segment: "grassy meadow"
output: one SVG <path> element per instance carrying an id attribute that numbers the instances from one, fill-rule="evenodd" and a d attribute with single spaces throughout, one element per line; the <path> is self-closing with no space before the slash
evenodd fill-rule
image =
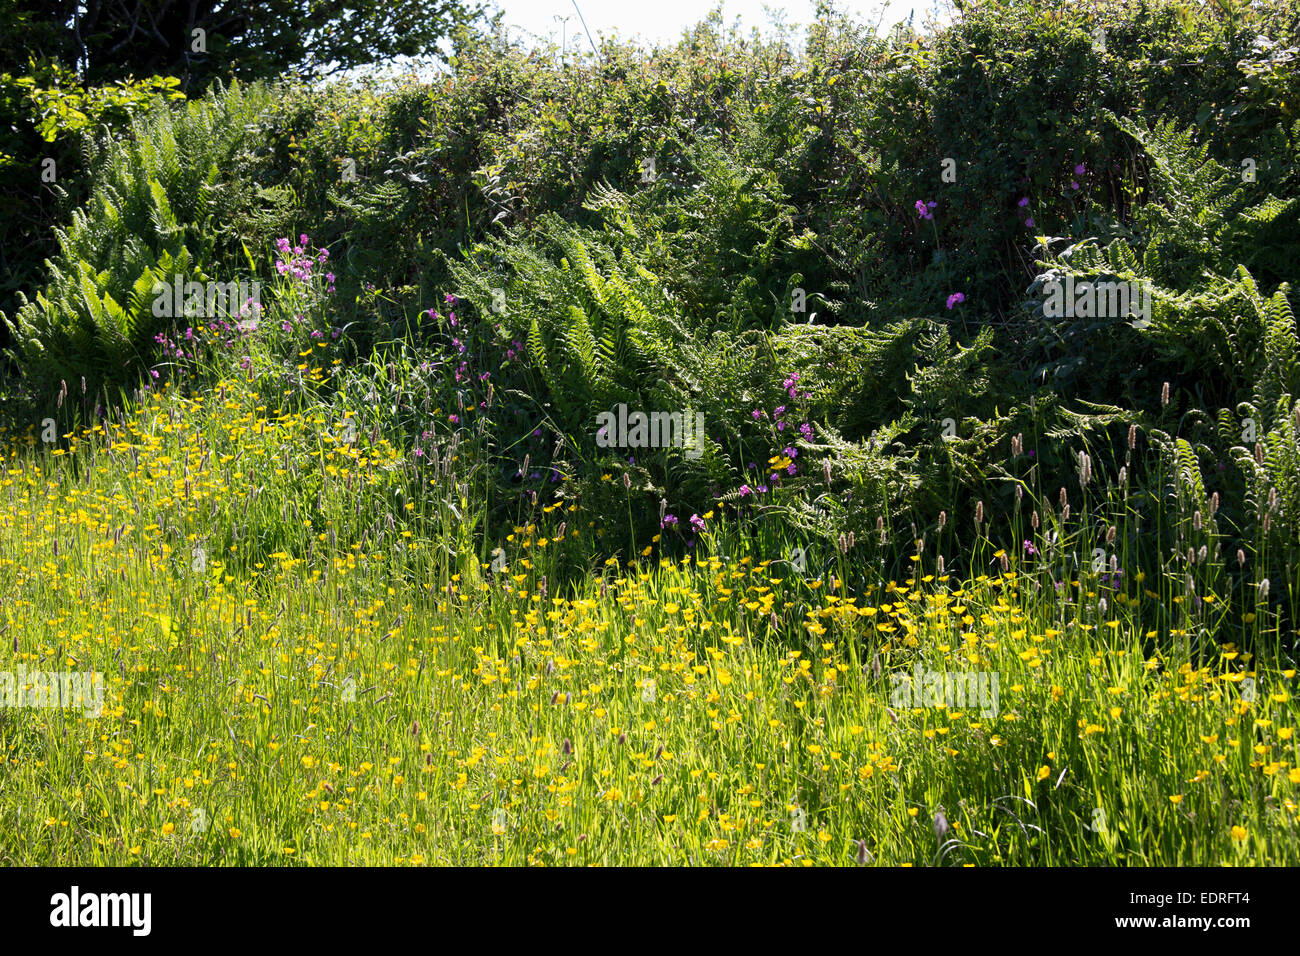
<path id="1" fill-rule="evenodd" d="M 1034 552 L 1049 545 L 1039 532 L 1017 556 L 987 548 L 989 572 L 958 578 L 921 553 L 903 576 L 848 585 L 842 560 L 820 577 L 792 569 L 785 541 L 767 539 L 723 503 L 707 513 L 696 553 L 669 558 L 658 535 L 629 561 L 607 560 L 579 584 L 555 586 L 558 552 L 590 548 L 605 519 L 579 504 L 523 510 L 496 557 L 459 559 L 443 546 L 474 525 L 465 450 L 426 462 L 383 441 L 344 444 L 321 408 L 295 401 L 273 410 L 241 374 L 196 400 L 162 389 L 107 423 L 66 436 L 67 451 L 10 435 L 0 486 L 0 579 L 5 658 L 30 670 L 98 669 L 106 686 L 100 717 L 69 710 L 0 711 L 5 761 L 1 857 L 6 865 L 483 864 L 1079 865 L 1296 864 L 1300 789 L 1294 671 L 1262 666 L 1240 646 L 1270 638 L 1256 615 L 1216 615 L 1213 584 L 1191 614 L 1180 581 L 1119 579 Z M 999 674 L 999 709 L 892 706 L 889 673 L 929 669 Z M 1208 610 L 1222 644 L 1210 649 L 1193 638 Z M 331 365 L 328 348 L 304 355 L 307 377 Z"/>

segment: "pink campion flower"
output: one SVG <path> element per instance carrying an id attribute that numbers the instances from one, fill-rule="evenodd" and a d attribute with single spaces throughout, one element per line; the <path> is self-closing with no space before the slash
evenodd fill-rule
<path id="1" fill-rule="evenodd" d="M 926 202 L 918 199 L 915 204 L 919 217 L 928 220 L 933 218 L 933 211 L 937 206 L 937 201 L 932 201 Z"/>
<path id="2" fill-rule="evenodd" d="M 774 411 L 773 416 L 778 419 L 781 418 L 786 410 L 786 406 L 778 406 Z"/>
<path id="3" fill-rule="evenodd" d="M 454 414 L 450 414 L 448 417 L 449 422 L 453 424 L 459 424 L 459 417 Z"/>
<path id="4" fill-rule="evenodd" d="M 965 298 L 964 293 L 958 292 L 950 295 L 947 299 L 947 307 L 949 310 L 953 309 L 954 305 L 964 302 Z"/>
<path id="5" fill-rule="evenodd" d="M 458 302 L 458 297 L 449 293 L 444 295 L 444 298 L 446 303 L 453 306 Z"/>
<path id="6" fill-rule="evenodd" d="M 813 432 L 809 423 L 804 423 L 799 426 L 799 430 L 802 436 L 808 441 L 812 441 L 813 437 Z"/>
<path id="7" fill-rule="evenodd" d="M 693 514 L 689 520 L 693 528 L 698 532 L 704 532 L 705 528 L 705 521 L 697 514 Z"/>
<path id="8" fill-rule="evenodd" d="M 762 416 L 761 410 L 756 409 L 751 413 L 754 420 L 760 420 Z"/>
<path id="9" fill-rule="evenodd" d="M 752 493 L 752 489 L 746 484 L 742 484 L 739 489 L 739 495 L 743 497 Z"/>

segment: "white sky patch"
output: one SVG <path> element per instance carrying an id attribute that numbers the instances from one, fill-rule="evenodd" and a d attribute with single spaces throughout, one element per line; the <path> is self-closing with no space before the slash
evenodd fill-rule
<path id="1" fill-rule="evenodd" d="M 597 44 L 601 34 L 629 39 L 637 37 L 649 45 L 675 43 L 686 30 L 707 17 L 712 5 L 706 0 L 655 0 L 645 3 L 630 3 L 625 0 L 578 0 L 577 6 Z M 572 0 L 494 0 L 505 14 L 504 21 L 512 26 L 511 37 L 527 33 L 542 38 L 552 35 L 558 44 L 563 39 L 568 50 L 576 43 L 591 48 Z M 915 14 L 914 24 L 919 28 L 927 15 L 942 7 L 945 20 L 952 5 L 946 0 L 840 0 L 836 8 L 867 24 L 880 20 L 883 31 Z M 816 5 L 814 0 L 788 0 L 765 4 L 764 0 L 723 0 L 723 22 L 728 26 L 738 21 L 744 33 L 755 27 L 766 34 L 771 23 L 765 8 L 772 7 L 783 12 L 787 25 L 804 27 L 814 19 Z"/>
<path id="2" fill-rule="evenodd" d="M 708 0 L 655 0 L 645 3 L 630 3 L 626 0 L 577 0 L 577 10 L 573 0 L 488 0 L 490 13 L 500 9 L 509 38 L 527 49 L 549 41 L 571 53 L 591 52 L 588 30 L 597 47 L 604 36 L 639 42 L 645 46 L 669 46 L 679 41 L 683 34 L 707 18 L 713 6 Z M 837 0 L 835 9 L 864 24 L 877 25 L 882 35 L 910 17 L 914 28 L 923 33 L 927 23 L 946 24 L 953 18 L 952 0 Z M 787 0 L 769 3 L 764 0 L 722 0 L 723 28 L 737 24 L 745 37 L 755 29 L 767 36 L 775 32 L 772 11 L 793 31 L 795 43 L 801 42 L 807 25 L 815 18 L 816 0 Z M 413 75 L 426 82 L 445 68 L 425 58 L 398 57 L 385 64 L 348 71 L 353 76 L 366 72 L 377 78 L 390 79 Z"/>

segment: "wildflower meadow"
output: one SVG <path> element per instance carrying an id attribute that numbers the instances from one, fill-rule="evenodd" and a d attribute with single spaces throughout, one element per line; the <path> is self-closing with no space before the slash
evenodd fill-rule
<path id="1" fill-rule="evenodd" d="M 442 73 L 394 80 L 157 71 L 151 86 L 84 79 L 60 92 L 0 74 L 7 111 L 65 110 L 29 147 L 68 150 L 41 264 L 5 290 L 6 367 L 0 382 L 0 862 L 8 867 L 443 866 L 1230 867 L 1299 865 L 1300 347 L 1292 308 L 1300 254 L 1296 16 L 1285 4 L 965 2 L 944 24 L 875 27 L 823 6 L 805 33 L 740 34 L 715 12 L 666 48 L 606 38 L 585 48 L 528 47 L 491 25 L 459 29 Z"/>

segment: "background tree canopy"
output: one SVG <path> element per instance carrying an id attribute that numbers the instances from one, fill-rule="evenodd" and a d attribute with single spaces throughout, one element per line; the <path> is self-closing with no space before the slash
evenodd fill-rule
<path id="1" fill-rule="evenodd" d="M 178 77 L 185 92 L 201 91 L 218 78 L 257 79 L 287 72 L 336 71 L 397 56 L 427 54 L 454 31 L 476 20 L 482 11 L 482 5 L 449 0 L 269 0 L 253 3 L 222 0 L 89 0 L 52 0 L 46 3 L 9 0 L 0 5 L 0 24 L 6 35 L 24 40 L 0 54 L 0 66 L 7 70 L 21 69 L 31 57 L 73 65 L 84 84 L 98 85 L 133 76 L 168 75 Z"/>

